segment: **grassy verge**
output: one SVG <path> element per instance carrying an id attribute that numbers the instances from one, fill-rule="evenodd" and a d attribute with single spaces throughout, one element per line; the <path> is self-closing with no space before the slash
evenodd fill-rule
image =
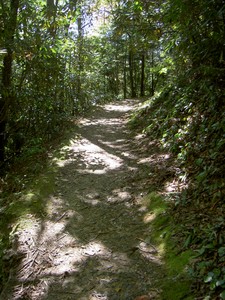
<path id="1" fill-rule="evenodd" d="M 179 300 L 184 299 L 189 300 L 194 299 L 191 290 L 192 280 L 188 273 L 188 266 L 194 254 L 192 250 L 186 250 L 182 251 L 181 245 L 176 233 L 179 229 L 174 223 L 172 217 L 169 212 L 169 206 L 163 197 L 159 194 L 155 192 L 152 192 L 143 199 L 144 205 L 148 207 L 148 212 L 151 216 L 151 222 L 149 223 L 151 228 L 151 235 L 153 242 L 157 247 L 159 252 L 163 259 L 166 271 L 165 278 L 160 283 L 159 287 L 162 291 L 162 299 L 168 299 Z"/>

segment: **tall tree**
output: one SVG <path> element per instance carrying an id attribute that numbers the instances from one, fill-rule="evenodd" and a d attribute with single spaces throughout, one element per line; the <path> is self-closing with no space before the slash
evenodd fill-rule
<path id="1" fill-rule="evenodd" d="M 5 147 L 7 139 L 6 138 L 6 127 L 9 107 L 12 103 L 14 95 L 12 87 L 12 65 L 13 61 L 14 41 L 14 36 L 16 31 L 18 10 L 19 8 L 19 0 L 10 0 L 10 6 L 5 5 L 3 1 L 1 1 L 1 11 L 3 18 L 3 26 L 4 30 L 3 37 L 3 44 L 7 52 L 3 59 L 2 78 L 2 89 L 0 99 L 0 162 L 4 161 L 5 153 Z"/>
<path id="2" fill-rule="evenodd" d="M 123 86 L 127 86 L 129 89 L 124 89 L 123 94 L 126 95 L 128 91 L 131 97 L 144 96 L 147 89 L 148 93 L 150 89 L 146 86 L 153 87 L 152 78 L 153 77 L 147 76 L 150 68 L 152 68 L 152 60 L 148 58 L 149 50 L 156 51 L 159 55 L 160 51 L 157 51 L 160 37 L 158 34 L 162 25 L 157 18 L 158 10 L 158 3 L 148 2 L 140 0 L 136 1 L 124 0 L 126 1 L 118 1 L 113 13 L 114 15 L 112 29 L 114 41 L 120 46 L 120 54 L 123 50 L 123 56 L 120 66 L 124 66 L 124 69 L 120 68 L 120 71 L 123 75 L 119 77 L 123 79 Z"/>

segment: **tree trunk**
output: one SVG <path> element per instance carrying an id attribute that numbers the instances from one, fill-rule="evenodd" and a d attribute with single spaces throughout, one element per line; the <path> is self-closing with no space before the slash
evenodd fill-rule
<path id="1" fill-rule="evenodd" d="M 5 150 L 4 152 L 5 146 L 5 136 L 6 120 L 5 113 L 6 115 L 5 109 L 6 111 L 5 103 L 3 98 L 1 98 L 0 101 L 0 163 L 4 161 L 5 155 L 4 156 Z"/>
<path id="2" fill-rule="evenodd" d="M 82 82 L 81 80 L 83 69 L 83 53 L 82 55 L 83 49 L 83 37 L 82 20 L 82 16 L 79 16 L 77 20 L 78 28 L 78 70 L 77 87 L 77 98 L 79 102 L 83 105 L 83 100 L 81 94 L 82 94 L 81 87 Z"/>
<path id="3" fill-rule="evenodd" d="M 115 78 L 115 93 L 117 97 L 119 94 L 119 88 L 120 90 L 119 83 L 119 65 L 118 60 L 119 62 L 118 57 L 118 47 L 116 50 L 116 68 L 115 73 L 116 71 Z"/>
<path id="4" fill-rule="evenodd" d="M 154 76 L 153 72 L 152 71 L 151 78 L 151 96 L 155 95 L 154 94 L 155 87 Z M 152 58 L 151 56 L 152 60 L 151 65 L 152 63 L 152 70 L 154 66 L 154 54 L 152 49 Z"/>
<path id="5" fill-rule="evenodd" d="M 54 0 L 47 0 L 47 4 L 46 2 L 47 8 L 47 17 L 49 20 L 50 25 L 49 23 L 48 31 L 54 42 L 55 39 L 56 33 L 56 27 L 55 23 L 57 12 L 57 10 L 58 0 L 57 0 L 55 4 Z"/>
<path id="6" fill-rule="evenodd" d="M 134 83 L 134 76 L 133 61 L 133 54 L 132 50 L 129 50 L 129 66 L 130 80 L 131 96 L 131 98 L 135 98 L 136 97 L 136 93 Z"/>
<path id="7" fill-rule="evenodd" d="M 141 85 L 140 92 L 140 96 L 143 97 L 145 96 L 145 55 L 143 51 L 141 59 Z"/>
<path id="8" fill-rule="evenodd" d="M 126 72 L 127 74 L 126 69 L 127 61 L 126 54 L 127 54 L 126 52 L 124 58 L 124 62 L 123 77 L 124 78 L 123 82 L 124 80 L 123 85 L 123 89 L 124 99 L 128 98 L 127 97 L 127 80 L 126 76 L 127 76 Z"/>
<path id="9" fill-rule="evenodd" d="M 5 148 L 7 140 L 6 137 L 6 131 L 5 133 L 6 127 L 8 114 L 8 110 L 12 100 L 13 95 L 11 87 L 12 71 L 13 54 L 14 40 L 14 36 L 16 28 L 17 22 L 17 17 L 19 5 L 19 0 L 11 0 L 10 5 L 10 15 L 5 22 L 4 26 L 5 30 L 4 35 L 4 45 L 7 51 L 7 53 L 4 58 L 3 62 L 2 75 L 2 88 L 0 100 L 0 162 L 3 162 L 5 157 Z"/>

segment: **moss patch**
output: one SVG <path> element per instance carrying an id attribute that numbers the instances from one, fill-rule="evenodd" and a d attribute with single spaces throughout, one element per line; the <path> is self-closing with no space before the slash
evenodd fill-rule
<path id="1" fill-rule="evenodd" d="M 164 261 L 166 273 L 165 278 L 160 281 L 160 287 L 162 291 L 161 299 L 171 299 L 175 300 L 182 299 L 194 299 L 190 290 L 192 282 L 188 274 L 187 269 L 188 264 L 192 258 L 193 254 L 192 250 L 178 252 L 180 243 L 175 233 L 180 230 L 173 223 L 173 219 L 169 214 L 168 205 L 165 199 L 159 193 L 153 192 L 143 199 L 143 203 L 154 218 L 149 222 L 151 229 L 151 237 Z"/>
<path id="2" fill-rule="evenodd" d="M 25 217 L 25 220 L 27 214 L 31 214 L 39 218 L 43 218 L 46 214 L 46 199 L 50 194 L 54 192 L 55 185 L 54 181 L 55 176 L 54 167 L 50 167 L 46 171 L 45 175 L 41 175 L 37 178 L 35 182 L 33 182 L 27 190 L 17 197 L 14 197 L 8 206 L 6 213 L 9 219 L 13 222 L 13 220 L 19 220 L 20 223 Z"/>

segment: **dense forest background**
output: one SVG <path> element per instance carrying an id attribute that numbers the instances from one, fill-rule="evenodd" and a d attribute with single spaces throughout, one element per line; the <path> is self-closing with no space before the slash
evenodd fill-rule
<path id="1" fill-rule="evenodd" d="M 28 157 L 45 151 L 45 145 L 60 134 L 71 118 L 84 113 L 93 105 L 114 99 L 131 98 L 142 98 L 146 100 L 138 112 L 133 116 L 132 125 L 144 131 L 149 137 L 158 139 L 163 147 L 170 150 L 177 159 L 182 171 L 177 175 L 183 187 L 182 192 L 175 199 L 174 214 L 178 223 L 183 221 L 184 247 L 193 247 L 198 255 L 194 266 L 191 271 L 198 287 L 203 285 L 208 294 L 225 300 L 225 245 L 224 182 L 225 164 L 224 160 L 225 148 L 225 44 L 225 0 L 219 0 L 110 0 L 35 0 L 0 0 L 0 91 L 0 161 L 3 181 L 8 164 L 18 157 Z"/>

